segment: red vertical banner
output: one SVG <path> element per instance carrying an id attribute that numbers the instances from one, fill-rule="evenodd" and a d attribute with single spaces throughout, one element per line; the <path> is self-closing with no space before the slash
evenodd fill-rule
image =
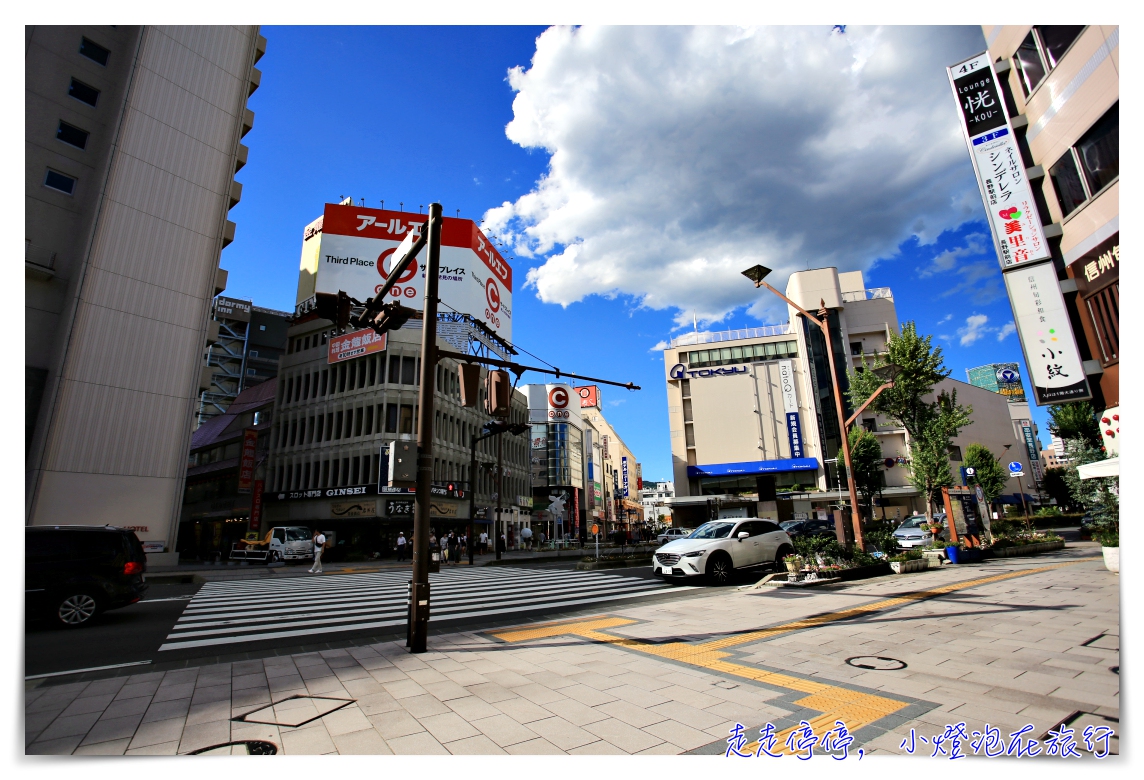
<path id="1" fill-rule="evenodd" d="M 256 460 L 256 450 L 258 434 L 257 430 L 251 428 L 245 430 L 243 440 L 239 471 L 238 488 L 239 492 L 250 492 L 254 475 Z"/>
<path id="2" fill-rule="evenodd" d="M 264 484 L 264 480 L 255 480 L 253 483 L 253 489 L 252 500 L 249 523 L 249 530 L 253 532 L 259 532 L 261 523 L 262 503 Z"/>
<path id="3" fill-rule="evenodd" d="M 573 499 L 573 512 L 575 537 L 579 538 L 580 534 L 579 497 L 579 490 L 575 488 L 572 489 Z"/>

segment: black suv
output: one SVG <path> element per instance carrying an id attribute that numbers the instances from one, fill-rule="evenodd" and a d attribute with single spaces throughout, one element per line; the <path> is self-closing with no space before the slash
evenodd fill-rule
<path id="1" fill-rule="evenodd" d="M 64 626 L 77 627 L 89 624 L 97 614 L 139 601 L 148 586 L 144 582 L 146 559 L 142 545 L 133 531 L 109 526 L 46 526 L 25 528 L 25 602 L 28 616 L 45 616 Z"/>

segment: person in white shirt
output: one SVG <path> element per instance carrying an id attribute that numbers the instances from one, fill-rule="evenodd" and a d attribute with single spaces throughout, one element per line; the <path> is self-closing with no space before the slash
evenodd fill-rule
<path id="1" fill-rule="evenodd" d="M 529 550 L 531 549 L 532 532 L 529 527 L 526 527 L 521 530 L 521 538 L 523 543 L 524 549 Z"/>
<path id="2" fill-rule="evenodd" d="M 327 538 L 320 531 L 316 531 L 313 538 L 314 550 L 314 562 L 308 573 L 323 573 L 321 562 L 321 556 Z"/>
<path id="3" fill-rule="evenodd" d="M 398 562 L 404 562 L 406 554 L 407 541 L 402 532 L 400 532 L 396 542 L 398 555 L 397 558 Z"/>
<path id="4" fill-rule="evenodd" d="M 487 554 L 488 540 L 488 535 L 485 531 L 480 534 L 480 550 L 482 554 Z"/>

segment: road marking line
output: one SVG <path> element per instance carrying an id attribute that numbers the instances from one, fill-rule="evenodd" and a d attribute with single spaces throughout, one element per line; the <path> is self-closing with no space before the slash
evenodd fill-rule
<path id="1" fill-rule="evenodd" d="M 147 665 L 153 662 L 149 660 L 140 661 L 94 667 L 65 671 L 33 675 L 25 676 L 24 680 L 30 680 L 77 674 L 143 665 Z"/>
<path id="2" fill-rule="evenodd" d="M 770 686 L 807 693 L 793 704 L 818 711 L 822 714 L 807 721 L 816 732 L 834 727 L 834 721 L 841 720 L 852 733 L 908 706 L 908 702 L 855 690 L 840 685 L 810 680 L 725 660 L 730 656 L 724 649 L 803 629 L 808 629 L 977 586 L 1048 571 L 1084 562 L 1080 560 L 1046 566 L 1013 571 L 908 593 L 856 607 L 800 620 L 773 627 L 696 644 L 681 642 L 654 644 L 646 640 L 605 633 L 601 630 L 637 623 L 634 619 L 610 616 L 601 616 L 585 620 L 557 622 L 487 632 L 505 643 L 512 643 L 571 634 L 596 642 L 680 662 L 722 674 L 754 680 Z M 784 746 L 787 736 L 799 727 L 791 727 L 776 734 L 777 751 L 789 755 L 794 753 Z M 758 750 L 757 740 L 741 748 L 745 752 Z"/>

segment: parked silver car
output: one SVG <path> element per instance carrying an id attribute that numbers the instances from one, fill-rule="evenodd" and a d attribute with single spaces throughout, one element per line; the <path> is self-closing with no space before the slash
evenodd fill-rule
<path id="1" fill-rule="evenodd" d="M 693 532 L 692 529 L 676 528 L 669 528 L 657 535 L 657 540 L 658 544 L 662 545 L 675 540 L 685 538 Z"/>
<path id="2" fill-rule="evenodd" d="M 905 548 L 922 547 L 928 546 L 934 541 L 934 537 L 926 526 L 927 522 L 925 515 L 914 515 L 906 519 L 893 533 L 899 547 Z M 938 535 L 938 540 L 944 540 L 946 537 L 944 513 L 937 513 L 933 517 L 934 521 L 942 525 L 943 529 Z"/>

